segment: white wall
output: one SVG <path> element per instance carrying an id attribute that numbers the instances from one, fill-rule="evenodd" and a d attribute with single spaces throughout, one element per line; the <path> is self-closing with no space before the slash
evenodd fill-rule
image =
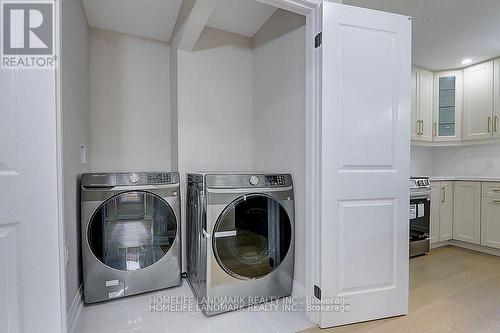
<path id="1" fill-rule="evenodd" d="M 185 173 L 196 171 L 245 171 L 253 169 L 253 134 L 252 91 L 253 63 L 251 39 L 234 34 L 210 28 L 205 28 L 194 50 L 190 52 L 181 50 L 177 50 L 177 67 L 178 89 L 177 101 L 178 133 L 178 160 L 181 179 L 182 193 L 185 193 Z M 185 253 L 185 223 L 182 223 L 183 253 Z M 185 210 L 182 209 L 182 221 L 185 221 Z M 182 207 L 185 207 L 185 194 L 182 198 Z"/>
<path id="2" fill-rule="evenodd" d="M 432 174 L 435 176 L 481 176 L 500 177 L 500 144 L 487 144 L 485 145 L 458 147 L 437 147 L 432 149 Z"/>
<path id="3" fill-rule="evenodd" d="M 500 177 L 500 144 L 483 144 L 461 147 L 426 147 L 412 146 L 411 151 L 411 176 L 473 176 Z"/>
<path id="4" fill-rule="evenodd" d="M 295 193 L 295 279 L 305 285 L 305 264 L 306 188 L 305 184 L 306 152 L 305 142 L 306 102 L 306 56 L 305 47 L 306 33 L 304 17 L 284 11 L 278 10 L 254 37 L 255 44 L 254 55 L 253 105 L 254 119 L 253 144 L 254 150 L 254 166 L 255 170 L 286 172 L 291 172 L 293 176 Z"/>
<path id="5" fill-rule="evenodd" d="M 252 69 L 253 59 L 250 39 L 207 27 L 203 32 L 193 52 L 179 50 L 177 55 L 178 97 L 179 168 L 181 172 L 212 170 L 227 171 L 253 169 L 253 149 L 252 80 L 253 74 Z"/>
<path id="6" fill-rule="evenodd" d="M 432 167 L 432 148 L 428 147 L 412 146 L 410 156 L 411 156 L 410 173 L 411 176 L 433 176 Z"/>
<path id="7" fill-rule="evenodd" d="M 66 270 L 66 289 L 67 305 L 69 312 L 74 311 L 78 301 L 77 292 L 81 283 L 80 246 L 80 228 L 79 179 L 81 174 L 90 170 L 90 160 L 83 166 L 80 161 L 80 144 L 85 145 L 90 150 L 90 112 L 89 79 L 88 26 L 81 1 L 65 1 L 62 7 L 62 82 L 61 86 L 62 92 L 62 127 L 64 193 L 63 197 L 64 209 L 64 224 L 65 240 L 68 249 L 69 261 Z"/>
<path id="8" fill-rule="evenodd" d="M 170 108 L 170 47 L 165 43 L 109 31 L 91 28 L 90 33 L 91 132 L 91 158 L 93 171 L 156 171 L 171 170 Z"/>

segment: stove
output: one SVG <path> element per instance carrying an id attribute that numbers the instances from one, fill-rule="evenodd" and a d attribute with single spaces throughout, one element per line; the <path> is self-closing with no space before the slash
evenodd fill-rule
<path id="1" fill-rule="evenodd" d="M 430 251 L 430 242 L 429 238 L 430 232 L 430 195 L 431 191 L 429 177 L 411 177 L 409 185 L 410 187 L 410 202 L 409 221 L 410 225 L 409 244 L 409 249 L 410 257 L 422 255 Z"/>

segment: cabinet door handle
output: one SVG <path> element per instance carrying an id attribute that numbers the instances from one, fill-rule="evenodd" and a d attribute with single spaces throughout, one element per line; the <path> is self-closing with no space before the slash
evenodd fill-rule
<path id="1" fill-rule="evenodd" d="M 493 131 L 496 132 L 497 132 L 497 128 L 498 118 L 496 115 L 493 118 Z"/>
<path id="2" fill-rule="evenodd" d="M 423 135 L 424 133 L 424 122 L 422 119 L 420 122 L 421 127 L 420 134 Z"/>
<path id="3" fill-rule="evenodd" d="M 500 192 L 500 189 L 492 189 L 492 192 Z"/>
<path id="4" fill-rule="evenodd" d="M 488 132 L 491 132 L 491 117 L 488 117 Z"/>
<path id="5" fill-rule="evenodd" d="M 433 124 L 433 136 L 436 137 L 437 135 L 437 124 L 435 121 Z"/>
<path id="6" fill-rule="evenodd" d="M 417 136 L 420 135 L 420 120 L 417 120 L 416 123 L 416 134 Z"/>
<path id="7" fill-rule="evenodd" d="M 492 203 L 496 204 L 500 204 L 500 200 L 492 200 Z"/>
<path id="8" fill-rule="evenodd" d="M 441 188 L 442 196 L 441 203 L 445 203 L 446 201 L 446 191 L 444 187 Z"/>

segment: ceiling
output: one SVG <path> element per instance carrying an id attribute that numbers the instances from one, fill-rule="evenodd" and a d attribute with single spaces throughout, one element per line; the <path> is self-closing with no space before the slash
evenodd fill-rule
<path id="1" fill-rule="evenodd" d="M 479 1 L 467 0 L 343 0 L 343 4 L 353 5 L 413 16 L 413 43 L 412 48 L 413 64 L 433 70 L 438 70 L 464 67 L 460 61 L 465 58 L 471 58 L 474 64 L 500 55 L 500 0 L 483 0 Z"/>
<path id="2" fill-rule="evenodd" d="M 216 7 L 207 24 L 210 27 L 230 32 L 249 37 L 253 37 L 255 34 L 262 26 L 274 13 L 277 9 L 274 7 L 252 0 L 218 0 Z"/>
<path id="3" fill-rule="evenodd" d="M 174 25 L 178 15 L 182 0 L 83 0 L 83 2 L 89 25 L 95 27 L 162 41 L 166 42 L 170 41 Z"/>

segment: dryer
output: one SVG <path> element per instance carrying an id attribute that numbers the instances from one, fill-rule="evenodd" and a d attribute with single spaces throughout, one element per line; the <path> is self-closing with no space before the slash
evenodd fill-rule
<path id="1" fill-rule="evenodd" d="M 195 173 L 188 174 L 187 221 L 187 278 L 193 292 L 205 314 L 212 315 L 251 305 L 273 299 L 291 295 L 293 280 L 294 258 L 294 196 L 292 178 L 290 174 L 247 173 L 237 174 Z"/>
<path id="2" fill-rule="evenodd" d="M 180 222 L 180 201 L 179 174 L 175 172 L 133 172 L 131 173 L 90 173 L 82 175 L 81 188 L 81 221 L 84 303 L 93 303 L 180 285 L 181 281 Z"/>

